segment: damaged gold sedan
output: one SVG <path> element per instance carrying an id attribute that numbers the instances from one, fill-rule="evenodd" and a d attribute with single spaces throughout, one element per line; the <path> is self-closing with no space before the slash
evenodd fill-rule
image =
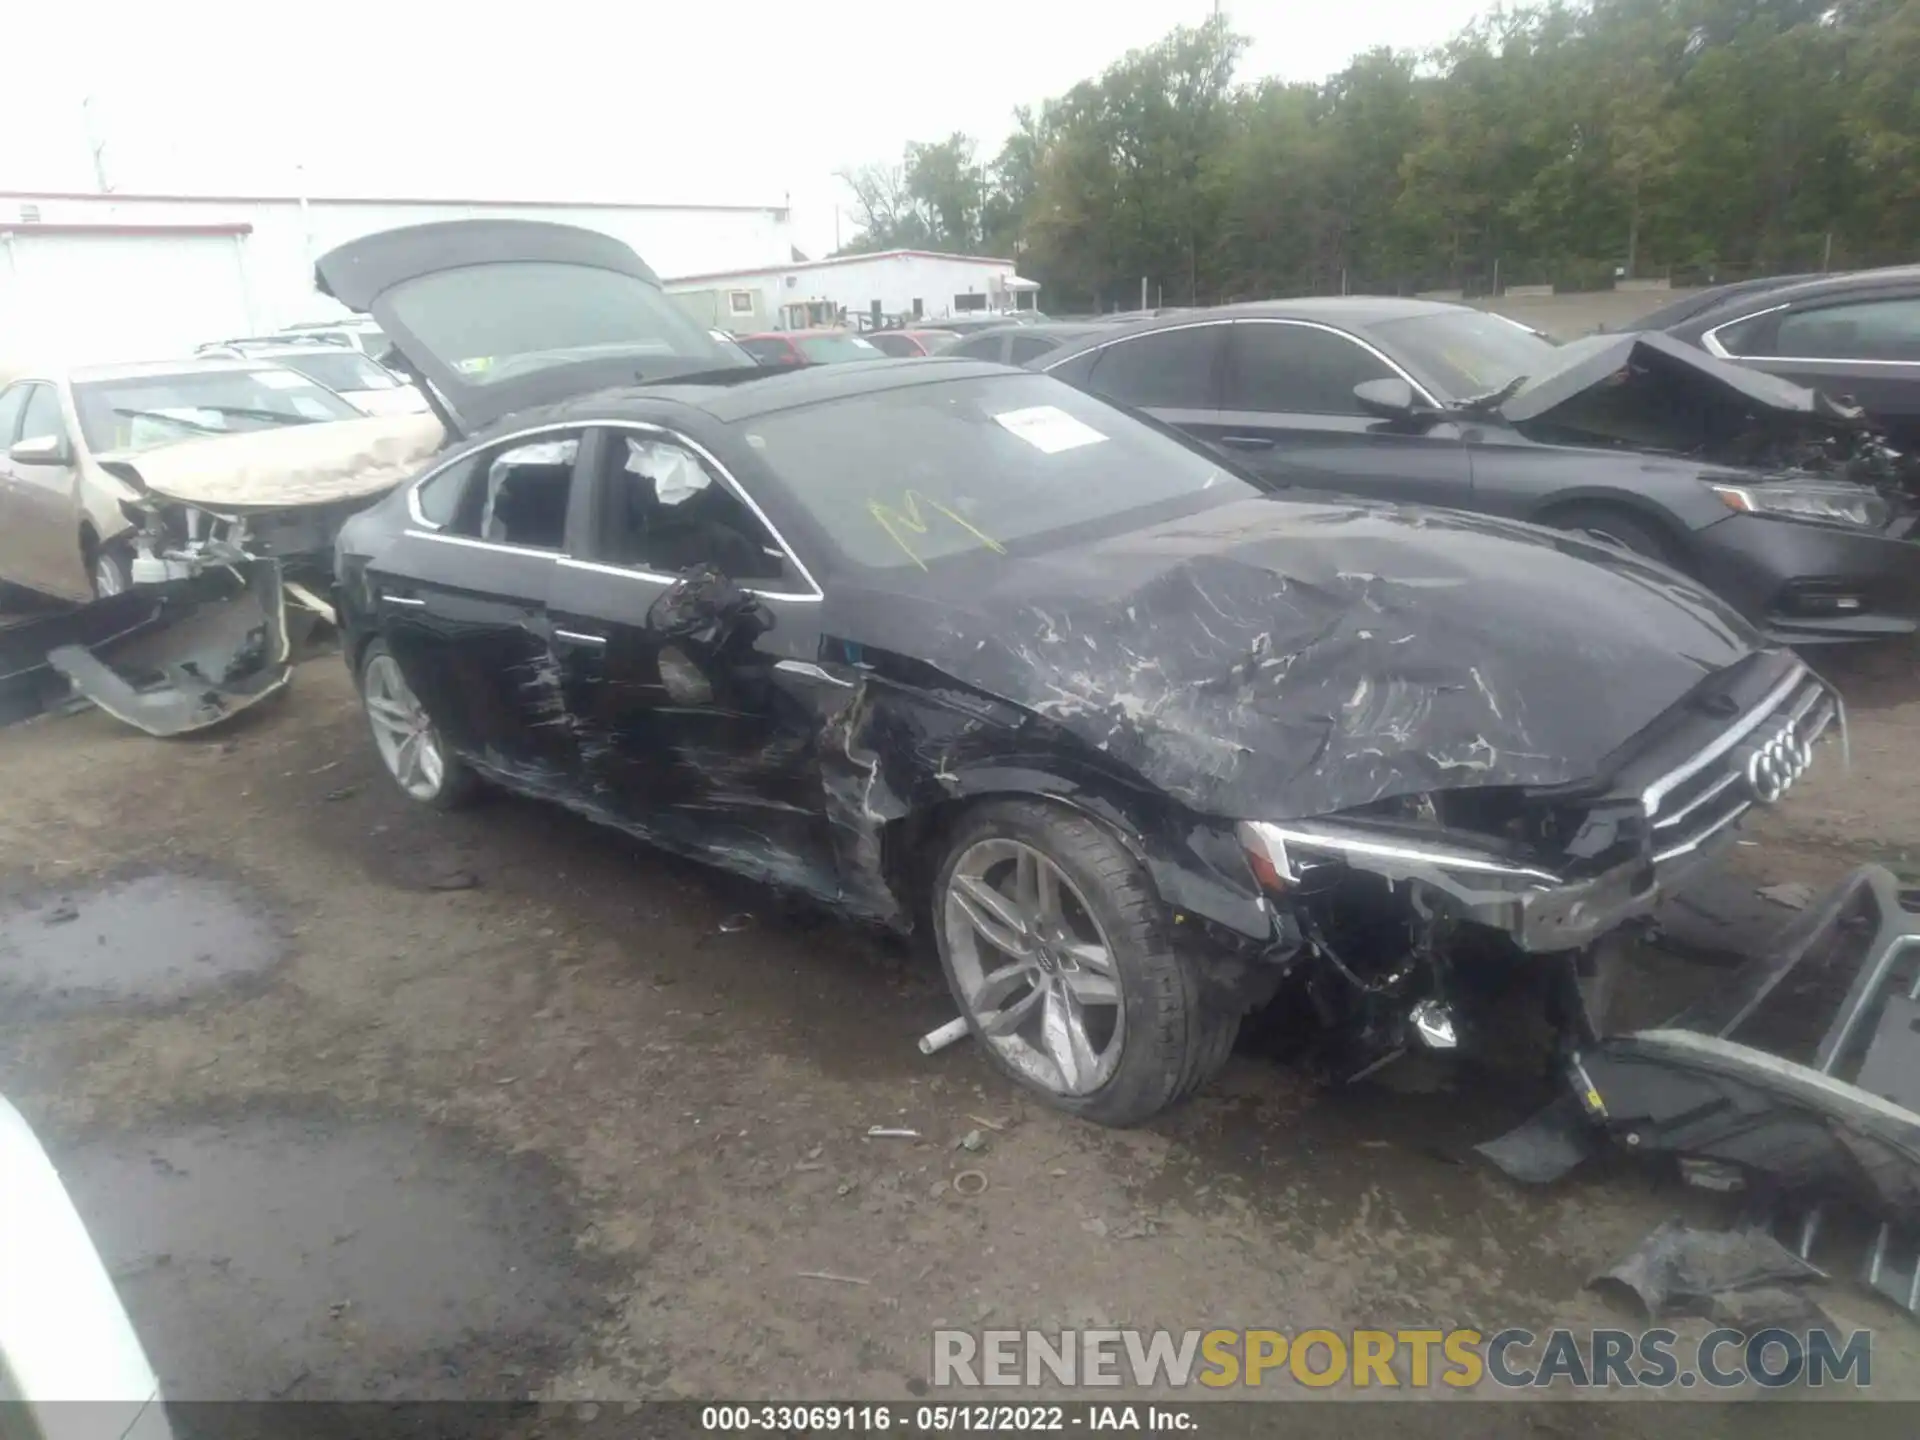
<path id="1" fill-rule="evenodd" d="M 35 606 L 0 631 L 0 724 L 79 698 L 155 736 L 180 735 L 218 724 L 285 687 L 291 676 L 292 642 L 287 605 L 331 625 L 331 548 L 343 520 L 398 484 L 441 445 L 445 432 L 431 416 L 360 417 L 352 408 L 319 402 L 276 423 L 248 420 L 229 432 L 214 422 L 254 407 L 225 405 L 199 393 L 159 410 L 103 402 L 87 387 L 100 385 L 107 401 L 138 399 L 126 387 L 189 384 L 164 367 L 115 367 L 102 378 L 78 371 L 64 428 L 14 444 L 10 458 L 18 471 L 22 446 L 60 473 L 44 483 L 44 510 L 72 509 L 9 532 L 12 549 L 27 557 L 5 572 L 16 584 L 52 597 L 89 600 L 75 607 Z M 256 366 L 212 371 L 228 391 L 240 378 L 257 385 Z M 261 385 L 261 392 L 283 405 L 292 386 Z M 0 413 L 22 427 L 29 405 Z M 50 382 L 26 381 L 37 394 L 58 394 Z"/>

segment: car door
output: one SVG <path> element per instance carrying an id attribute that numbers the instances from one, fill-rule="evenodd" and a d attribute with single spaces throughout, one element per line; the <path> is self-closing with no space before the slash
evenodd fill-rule
<path id="1" fill-rule="evenodd" d="M 1093 352 L 1088 363 L 1073 366 L 1071 383 L 1148 413 L 1166 423 L 1196 434 L 1216 429 L 1224 355 L 1231 322 L 1217 321 L 1158 328 L 1123 336 Z"/>
<path id="2" fill-rule="evenodd" d="M 1219 447 L 1268 480 L 1300 490 L 1442 505 L 1470 504 L 1473 474 L 1459 423 L 1445 419 L 1389 420 L 1365 412 L 1354 394 L 1355 386 L 1367 381 L 1409 378 L 1372 346 L 1346 332 L 1322 324 L 1285 319 L 1245 318 L 1233 322 L 1226 350 L 1221 406 L 1215 413 L 1187 426 L 1195 435 Z"/>
<path id="3" fill-rule="evenodd" d="M 1920 445 L 1920 285 L 1904 291 L 1857 298 L 1828 296 L 1804 300 L 1719 326 L 1702 337 L 1708 351 L 1835 396 L 1848 396 L 1884 424 L 1902 449 Z"/>
<path id="4" fill-rule="evenodd" d="M 368 577 L 380 630 L 409 682 L 452 747 L 478 765 L 538 789 L 570 787 L 579 780 L 579 756 L 565 713 L 547 608 L 549 592 L 561 554 L 583 431 L 575 425 L 521 435 L 466 453 L 426 479 L 408 497 L 410 523 L 396 542 L 368 564 Z"/>
<path id="5" fill-rule="evenodd" d="M 549 604 L 567 699 L 596 805 L 664 844 L 753 874 L 805 885 L 833 872 L 817 752 L 818 709 L 792 679 L 817 675 L 819 589 L 734 480 L 693 440 L 656 426 L 603 426 L 591 445 L 585 509 L 572 554 L 558 565 Z M 721 624 L 714 633 L 689 634 L 674 624 L 666 598 L 677 580 L 704 565 L 724 575 L 735 598 L 756 607 L 768 629 L 752 621 Z"/>
<path id="6" fill-rule="evenodd" d="M 61 412 L 58 387 L 47 381 L 30 382 L 17 436 L 9 454 L 9 510 L 24 584 L 57 596 L 83 598 L 91 594 L 87 568 L 80 546 L 80 517 L 73 441 Z M 23 449 L 31 444 L 39 451 L 29 458 Z"/>
<path id="7" fill-rule="evenodd" d="M 22 522 L 20 493 L 13 475 L 14 462 L 8 452 L 19 435 L 21 422 L 33 382 L 17 381 L 0 391 L 0 581 L 27 586 L 34 561 L 34 548 L 30 543 L 31 529 Z"/>

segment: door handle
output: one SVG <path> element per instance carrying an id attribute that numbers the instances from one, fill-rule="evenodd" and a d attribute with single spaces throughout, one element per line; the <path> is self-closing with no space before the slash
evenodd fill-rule
<path id="1" fill-rule="evenodd" d="M 608 644 L 607 638 L 603 636 L 557 628 L 553 632 L 556 639 L 575 644 L 603 648 Z"/>
<path id="2" fill-rule="evenodd" d="M 1272 438 L 1258 435 L 1232 434 L 1218 437 L 1217 443 L 1231 448 L 1247 450 L 1255 450 L 1272 448 L 1275 442 Z"/>
<path id="3" fill-rule="evenodd" d="M 427 607 L 427 601 L 420 598 L 404 596 L 388 593 L 383 593 L 380 597 L 381 601 L 386 604 L 408 608 L 423 608 Z"/>

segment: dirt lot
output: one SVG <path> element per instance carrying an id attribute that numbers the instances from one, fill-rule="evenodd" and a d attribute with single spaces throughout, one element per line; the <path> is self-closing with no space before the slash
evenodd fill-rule
<path id="1" fill-rule="evenodd" d="M 1583 1283 L 1670 1213 L 1718 1213 L 1667 1177 L 1621 1165 L 1530 1192 L 1468 1160 L 1467 1149 L 1528 1109 L 1512 1086 L 1399 1066 L 1336 1094 L 1265 1058 L 1242 1054 L 1208 1093 L 1147 1129 L 1114 1133 L 1060 1118 L 1019 1098 L 965 1045 L 926 1060 L 913 1040 L 951 1014 L 934 967 L 912 950 L 663 857 L 553 810 L 500 797 L 453 816 L 410 807 L 377 769 L 346 673 L 330 656 L 304 665 L 284 700 L 206 738 L 164 745 L 90 713 L 0 731 L 0 1086 L 40 1129 L 68 1173 L 170 1390 L 180 1396 L 906 1397 L 925 1393 L 930 1331 L 939 1326 L 1544 1326 L 1630 1323 Z M 1920 687 L 1911 650 L 1834 662 L 1853 703 L 1853 774 L 1828 762 L 1735 855 L 1744 879 L 1825 882 L 1862 858 L 1920 862 Z M 1835 1283 L 1820 1296 L 1839 1323 L 1875 1328 L 1874 1390 L 1920 1397 L 1920 1351 L 1913 1323 L 1856 1288 Z M 1590 1413 L 1552 1428 L 1631 1433 L 1635 1406 Z M 1534 1433 L 1514 1419 L 1474 1419 L 1462 1433 Z M 986 1193 L 963 1199 L 951 1183 L 963 1168 L 984 1173 Z M 867 1140 L 870 1125 L 911 1126 L 922 1140 Z"/>

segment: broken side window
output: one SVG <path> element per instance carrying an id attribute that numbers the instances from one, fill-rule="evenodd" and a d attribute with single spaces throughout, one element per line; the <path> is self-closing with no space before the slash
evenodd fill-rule
<path id="1" fill-rule="evenodd" d="M 445 470 L 415 492 L 422 516 L 446 532 L 522 548 L 558 550 L 564 547 L 568 499 L 581 432 L 568 432 L 522 441 L 480 453 Z"/>
<path id="2" fill-rule="evenodd" d="M 700 565 L 711 565 L 731 580 L 774 589 L 799 589 L 783 551 L 759 517 L 691 451 L 653 436 L 615 431 L 602 449 L 601 510 L 594 559 L 665 576 L 677 576 Z"/>

